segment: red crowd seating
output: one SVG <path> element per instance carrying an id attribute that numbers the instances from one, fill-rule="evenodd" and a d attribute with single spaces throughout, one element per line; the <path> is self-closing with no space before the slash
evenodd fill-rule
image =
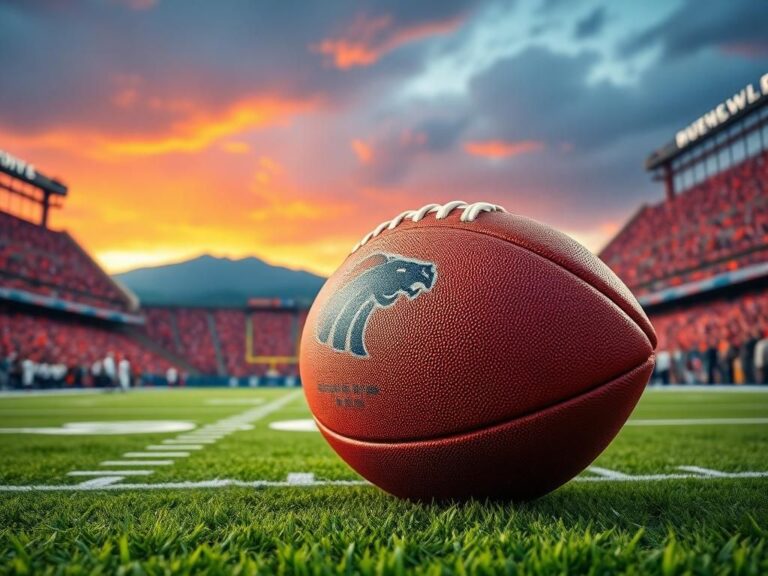
<path id="1" fill-rule="evenodd" d="M 752 383 L 757 378 L 766 379 L 766 371 L 761 375 L 755 366 L 753 353 L 755 342 L 768 336 L 768 289 L 763 288 L 746 294 L 715 299 L 691 305 L 684 305 L 662 312 L 653 313 L 649 315 L 658 335 L 658 353 L 670 353 L 688 360 L 697 358 L 705 374 L 699 382 L 709 383 L 741 381 Z M 732 368 L 738 358 L 739 370 Z"/>
<path id="2" fill-rule="evenodd" d="M 67 233 L 52 231 L 0 211 L 0 286 L 8 287 L 98 307 L 126 311 L 130 305 L 126 297 L 99 267 L 84 253 Z"/>
<path id="3" fill-rule="evenodd" d="M 670 201 L 644 207 L 622 232 L 602 251 L 601 257 L 625 282 L 637 294 L 644 294 L 688 282 L 705 279 L 715 274 L 741 268 L 751 264 L 768 261 L 768 152 L 764 152 L 691 188 Z"/>
<path id="4" fill-rule="evenodd" d="M 218 369 L 215 346 L 211 329 L 209 317 L 212 313 L 210 310 L 201 308 L 148 308 L 145 315 L 147 322 L 147 332 L 154 340 L 166 349 L 182 356 L 193 366 L 205 374 L 218 374 Z"/>
<path id="5" fill-rule="evenodd" d="M 768 328 L 768 290 L 732 298 L 724 298 L 689 306 L 685 306 L 660 313 L 651 314 L 650 318 L 657 332 L 659 350 L 692 349 L 703 349 L 707 347 L 716 347 L 725 343 L 734 348 L 741 346 L 750 335 L 765 333 Z"/>
<path id="6" fill-rule="evenodd" d="M 231 375 L 240 376 L 257 373 L 255 366 L 249 364 L 246 360 L 246 314 L 244 310 L 226 309 L 222 309 L 214 311 L 215 323 L 227 372 Z"/>
<path id="7" fill-rule="evenodd" d="M 134 373 L 164 374 L 171 365 L 168 361 L 151 351 L 141 346 L 128 335 L 115 330 L 72 317 L 58 318 L 21 312 L 4 305 L 0 305 L 0 356 L 5 357 L 14 351 L 20 358 L 27 358 L 35 362 L 63 364 L 68 367 L 83 366 L 90 368 L 92 363 L 105 357 L 111 351 L 117 360 L 124 358 L 128 359 Z"/>
<path id="8" fill-rule="evenodd" d="M 214 337 L 218 341 L 226 374 L 238 377 L 267 374 L 273 369 L 282 376 L 299 375 L 294 362 L 254 361 L 256 357 L 270 357 L 295 358 L 298 354 L 298 342 L 306 315 L 306 311 L 279 310 L 273 311 L 249 311 L 238 309 L 148 308 L 146 312 L 148 334 L 163 347 L 179 354 L 204 373 L 217 374 L 216 351 Z M 247 333 L 250 325 L 251 332 L 250 351 Z M 212 332 L 209 317 L 214 324 Z M 176 346 L 177 339 L 181 347 Z"/>

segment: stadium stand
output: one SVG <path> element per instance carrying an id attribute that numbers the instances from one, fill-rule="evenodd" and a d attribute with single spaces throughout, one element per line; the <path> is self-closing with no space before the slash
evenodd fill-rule
<path id="1" fill-rule="evenodd" d="M 60 207 L 69 190 L 60 181 L 47 177 L 28 163 L 0 150 L 4 162 L 0 166 L 0 196 L 7 211 L 0 211 L 0 388 L 12 387 L 105 386 L 156 382 L 171 369 L 180 370 L 162 349 L 135 332 L 144 319 L 137 313 L 138 301 L 134 295 L 112 280 L 67 231 L 53 231 L 48 226 L 50 209 Z M 39 221 L 26 220 L 27 215 Z"/>
<path id="2" fill-rule="evenodd" d="M 295 311 L 278 311 L 258 310 L 251 313 L 252 338 L 251 347 L 251 354 L 255 357 L 266 357 L 289 358 L 298 356 L 298 341 L 300 337 L 299 317 Z M 296 375 L 295 365 L 282 361 L 271 364 L 271 371 L 285 375 Z"/>
<path id="3" fill-rule="evenodd" d="M 601 257 L 625 282 L 636 294 L 641 295 L 668 287 L 707 278 L 719 273 L 736 270 L 752 264 L 768 261 L 768 152 L 764 152 L 687 190 L 673 199 L 656 205 L 643 207 L 624 229 L 601 253 Z"/>
<path id="4" fill-rule="evenodd" d="M 677 133 L 676 138 L 651 154 L 646 161 L 646 168 L 666 187 L 666 201 L 641 208 L 599 255 L 625 282 L 641 301 L 659 336 L 655 383 L 747 384 L 768 382 L 768 97 L 750 103 L 727 100 L 719 108 L 729 110 L 729 117 L 718 125 L 712 125 L 712 117 L 693 123 L 708 126 L 701 134 L 689 127 Z"/>
<path id="5" fill-rule="evenodd" d="M 56 232 L 0 211 L 0 286 L 54 297 L 64 300 L 104 308 L 126 311 L 130 309 L 131 303 L 123 292 L 79 246 L 66 232 Z"/>
<path id="6" fill-rule="evenodd" d="M 247 318 L 245 310 L 229 309 L 221 309 L 214 312 L 215 322 L 227 373 L 236 376 L 256 375 L 257 369 L 246 362 L 246 322 Z"/>
<path id="7" fill-rule="evenodd" d="M 59 381 L 50 384 L 85 385 L 94 385 L 92 367 L 112 354 L 116 364 L 122 359 L 128 360 L 134 375 L 164 374 L 171 365 L 166 359 L 137 343 L 130 335 L 117 330 L 114 326 L 69 314 L 53 314 L 48 311 L 37 311 L 0 303 L 0 358 L 9 363 L 33 362 L 35 366 L 63 366 L 71 379 L 65 382 Z"/>
<path id="8" fill-rule="evenodd" d="M 147 331 L 150 336 L 165 348 L 181 355 L 191 364 L 204 373 L 239 377 L 273 375 L 298 376 L 295 359 L 298 355 L 298 343 L 306 314 L 306 310 L 263 310 L 151 307 L 146 309 Z"/>
<path id="9" fill-rule="evenodd" d="M 750 292 L 710 299 L 691 305 L 683 304 L 667 310 L 650 314 L 659 339 L 658 350 L 661 357 L 662 373 L 657 373 L 658 382 L 685 384 L 768 383 L 768 346 L 758 346 L 758 342 L 764 339 L 768 345 L 768 289 L 764 288 Z"/>

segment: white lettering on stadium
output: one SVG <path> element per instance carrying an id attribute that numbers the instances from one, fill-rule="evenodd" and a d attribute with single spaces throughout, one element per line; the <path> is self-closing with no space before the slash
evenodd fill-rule
<path id="1" fill-rule="evenodd" d="M 0 166 L 4 169 L 15 173 L 29 180 L 34 180 L 37 174 L 36 171 L 35 166 L 24 161 L 0 149 Z"/>
<path id="2" fill-rule="evenodd" d="M 758 87 L 750 84 L 699 118 L 687 127 L 676 134 L 675 141 L 678 149 L 682 149 L 705 135 L 710 131 L 762 98 L 768 96 L 768 72 L 760 78 Z"/>

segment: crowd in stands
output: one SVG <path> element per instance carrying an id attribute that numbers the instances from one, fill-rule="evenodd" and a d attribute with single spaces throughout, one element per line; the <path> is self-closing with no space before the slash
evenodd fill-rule
<path id="1" fill-rule="evenodd" d="M 724 297 L 649 315 L 658 335 L 657 362 L 654 381 L 660 384 L 732 384 L 768 383 L 768 288 L 732 297 Z"/>
<path id="2" fill-rule="evenodd" d="M 764 152 L 730 169 L 717 174 L 668 201 L 643 208 L 627 226 L 603 251 L 600 256 L 637 295 L 653 292 L 664 288 L 707 278 L 719 273 L 742 268 L 748 265 L 768 261 L 768 152 Z"/>
<path id="3" fill-rule="evenodd" d="M 0 387 L 41 388 L 68 386 L 119 386 L 124 388 L 138 384 L 149 375 L 174 375 L 177 369 L 161 356 L 143 347 L 129 335 L 108 326 L 104 326 L 70 315 L 55 318 L 0 304 Z"/>
<path id="4" fill-rule="evenodd" d="M 243 310 L 231 309 L 221 309 L 214 312 L 215 322 L 226 370 L 228 374 L 240 376 L 253 373 L 254 367 L 246 362 L 246 344 L 247 316 Z"/>
<path id="5" fill-rule="evenodd" d="M 298 342 L 306 315 L 306 311 L 283 310 L 263 310 L 156 307 L 146 308 L 147 328 L 148 335 L 168 350 L 181 356 L 204 374 L 219 374 L 239 377 L 269 375 L 296 376 L 298 372 L 294 359 L 298 354 Z M 281 360 L 267 360 L 279 357 Z"/>
<path id="6" fill-rule="evenodd" d="M 182 353 L 191 363 L 203 373 L 208 374 L 215 374 L 219 372 L 218 367 L 212 322 L 209 311 L 204 309 L 188 308 L 179 308 L 174 311 Z"/>
<path id="7" fill-rule="evenodd" d="M 125 311 L 131 306 L 125 295 L 105 273 L 86 255 L 66 232 L 56 232 L 0 211 L 0 286 L 17 289 L 101 308 Z"/>
<path id="8" fill-rule="evenodd" d="M 183 377 L 165 355 L 204 374 L 232 377 L 298 376 L 298 345 L 307 310 L 260 310 L 177 307 L 146 307 L 146 335 L 139 338 L 122 330 L 119 325 L 80 318 L 76 314 L 52 313 L 0 303 L 0 387 L 114 386 L 127 387 L 162 374 L 171 385 L 183 381 Z M 768 151 L 686 190 L 673 199 L 642 209 L 600 255 L 604 260 L 636 294 L 640 295 L 768 261 Z M 768 383 L 768 287 L 687 303 L 648 314 L 659 336 L 654 382 L 661 384 L 737 384 Z M 53 232 L 0 211 L 0 285 L 108 309 L 129 311 L 132 303 L 66 232 Z"/>

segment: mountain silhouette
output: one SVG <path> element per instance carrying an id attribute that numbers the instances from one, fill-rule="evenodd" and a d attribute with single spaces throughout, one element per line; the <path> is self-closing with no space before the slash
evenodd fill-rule
<path id="1" fill-rule="evenodd" d="M 253 256 L 237 260 L 204 255 L 187 261 L 163 266 L 142 268 L 115 275 L 115 279 L 134 292 L 144 305 L 217 306 L 244 306 L 249 298 L 257 297 L 268 298 L 291 298 L 304 301 L 311 301 L 324 283 L 325 278 L 306 272 L 271 265 Z"/>

